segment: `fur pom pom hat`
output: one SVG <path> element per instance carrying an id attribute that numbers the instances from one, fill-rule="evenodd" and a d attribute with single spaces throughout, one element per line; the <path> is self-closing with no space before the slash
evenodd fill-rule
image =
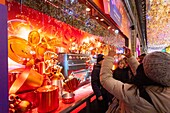
<path id="1" fill-rule="evenodd" d="M 143 61 L 143 65 L 144 71 L 147 77 L 154 81 L 163 85 L 164 86 L 170 86 L 170 54 L 161 52 L 155 52 L 151 53 L 145 56 L 144 60 Z"/>

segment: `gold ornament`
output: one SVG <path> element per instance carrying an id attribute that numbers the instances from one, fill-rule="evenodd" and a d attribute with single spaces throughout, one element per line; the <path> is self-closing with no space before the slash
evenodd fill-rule
<path id="1" fill-rule="evenodd" d="M 36 46 L 40 41 L 40 33 L 39 35 L 38 31 L 32 31 L 29 33 L 28 40 L 28 44 L 32 46 Z"/>

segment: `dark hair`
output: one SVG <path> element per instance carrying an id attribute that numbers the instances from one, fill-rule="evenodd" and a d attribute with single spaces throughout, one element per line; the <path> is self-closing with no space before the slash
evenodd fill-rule
<path id="1" fill-rule="evenodd" d="M 147 77 L 144 71 L 143 64 L 141 63 L 138 67 L 136 71 L 136 75 L 135 75 L 130 83 L 131 84 L 135 84 L 133 86 L 129 88 L 129 90 L 136 87 L 139 89 L 144 89 L 144 86 L 152 86 L 150 85 L 157 86 L 161 86 L 156 90 L 160 90 L 162 92 L 165 88 L 166 87 L 162 85 L 156 82 L 155 82 Z"/>
<path id="2" fill-rule="evenodd" d="M 156 91 L 160 90 L 158 91 L 162 92 L 165 88 L 166 87 L 162 85 L 153 81 L 147 77 L 144 71 L 143 64 L 141 63 L 138 67 L 136 71 L 136 77 L 135 75 L 132 81 L 132 84 L 135 84 L 127 90 L 129 90 L 136 87 L 139 89 L 139 93 L 140 97 L 144 98 L 145 99 L 152 104 L 153 104 L 153 103 L 150 97 L 146 91 L 144 87 L 145 86 L 150 86 L 152 85 L 157 86 L 161 86 L 157 88 Z M 137 96 L 137 91 L 135 93 Z"/>
<path id="3" fill-rule="evenodd" d="M 136 71 L 136 76 L 133 78 L 132 83 L 136 85 L 137 87 L 144 86 L 156 85 L 157 86 L 162 86 L 162 85 L 158 83 L 153 81 L 147 77 L 144 71 L 143 64 L 141 63 L 138 67 Z"/>
<path id="4" fill-rule="evenodd" d="M 118 65 L 119 64 L 123 62 L 126 64 L 126 63 L 125 59 L 122 59 L 118 61 Z"/>
<path id="5" fill-rule="evenodd" d="M 145 53 L 142 54 L 137 57 L 140 59 L 139 61 L 141 64 L 143 60 L 146 55 Z"/>

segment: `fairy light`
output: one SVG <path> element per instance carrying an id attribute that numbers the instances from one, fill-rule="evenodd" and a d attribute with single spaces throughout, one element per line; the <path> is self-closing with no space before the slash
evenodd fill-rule
<path id="1" fill-rule="evenodd" d="M 101 17 L 100 21 L 104 21 L 103 17 L 102 19 Z"/>
<path id="2" fill-rule="evenodd" d="M 90 8 L 86 8 L 86 11 L 90 11 L 91 9 Z"/>
<path id="3" fill-rule="evenodd" d="M 159 48 L 163 48 L 167 47 L 170 43 L 170 35 L 169 31 L 170 29 L 170 14 L 169 16 L 170 8 L 170 4 L 169 0 L 162 0 L 158 1 L 154 0 L 150 0 L 150 6 L 148 10 L 146 18 L 147 20 L 147 33 L 148 43 L 148 47 L 152 49 L 153 50 L 158 50 Z"/>
<path id="4" fill-rule="evenodd" d="M 112 26 L 108 26 L 108 29 L 112 28 L 110 27 Z"/>

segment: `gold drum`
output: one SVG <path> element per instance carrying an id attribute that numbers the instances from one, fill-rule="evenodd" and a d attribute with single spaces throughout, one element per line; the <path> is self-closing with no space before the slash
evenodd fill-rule
<path id="1" fill-rule="evenodd" d="M 52 85 L 45 85 L 47 86 L 43 86 L 37 89 L 37 93 L 38 105 L 38 112 L 42 112 L 41 113 L 45 112 L 49 112 L 54 110 L 58 108 L 59 106 L 59 90 L 58 86 Z"/>

